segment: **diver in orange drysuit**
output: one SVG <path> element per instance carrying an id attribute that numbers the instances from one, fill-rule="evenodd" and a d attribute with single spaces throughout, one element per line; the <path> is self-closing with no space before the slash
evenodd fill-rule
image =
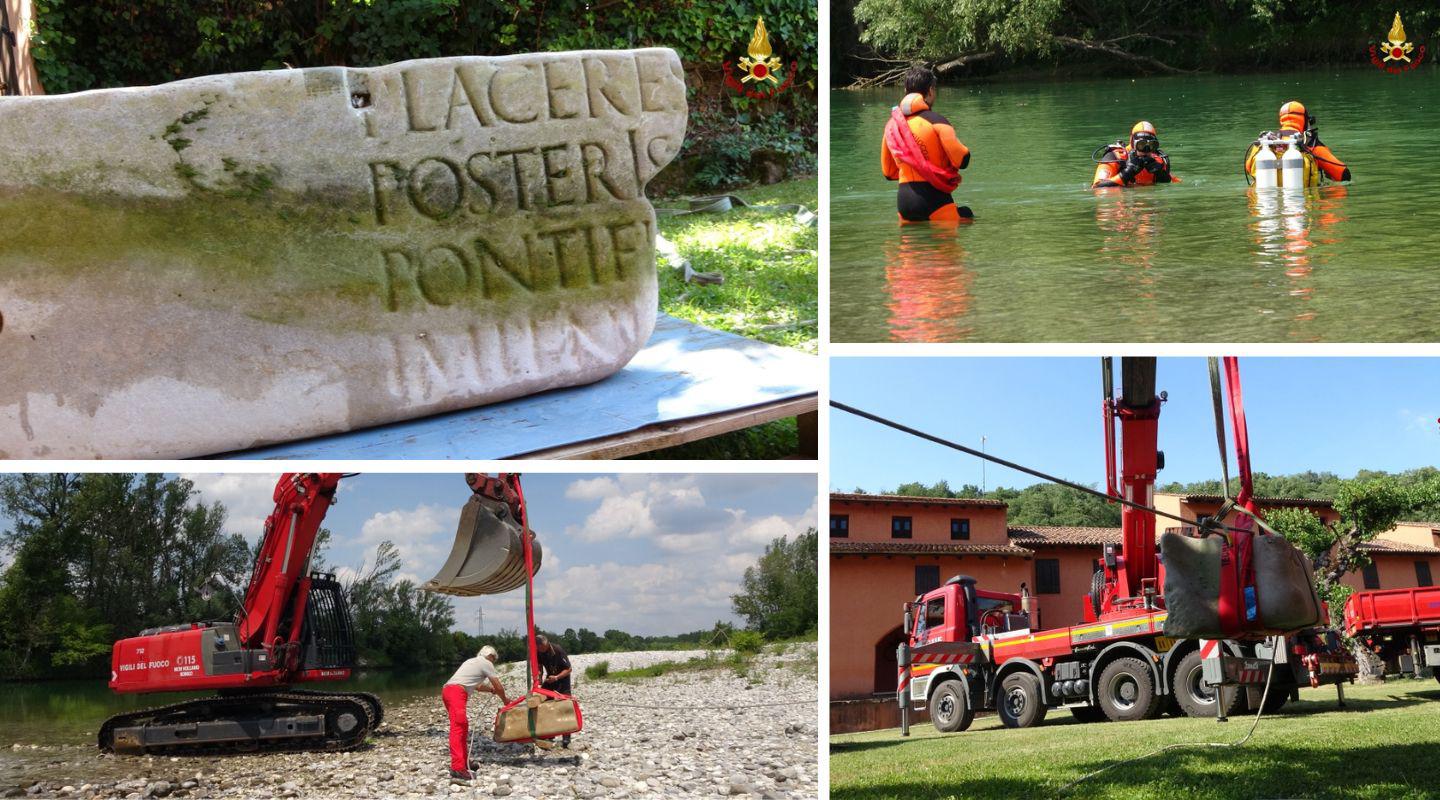
<path id="1" fill-rule="evenodd" d="M 1132 127 L 1128 145 L 1120 141 L 1104 146 L 1105 154 L 1098 158 L 1091 189 L 1100 188 L 1168 183 L 1179 180 L 1171 175 L 1169 157 L 1160 148 L 1156 128 L 1148 121 L 1139 121 Z"/>
<path id="2" fill-rule="evenodd" d="M 1315 116 L 1307 112 L 1306 108 L 1298 101 L 1288 101 L 1279 110 L 1279 133 L 1284 135 L 1301 134 L 1301 148 L 1314 158 L 1315 163 L 1328 178 L 1334 181 L 1348 181 L 1352 179 L 1351 171 L 1346 164 L 1333 154 L 1331 150 L 1319 140 Z M 1245 167 L 1247 175 L 1254 176 L 1254 158 L 1257 151 L 1253 149 L 1247 156 Z"/>
<path id="3" fill-rule="evenodd" d="M 932 110 L 936 96 L 935 75 L 927 66 L 916 66 L 907 73 L 905 84 L 906 94 L 899 105 L 893 109 L 882 140 L 881 157 L 882 172 L 887 179 L 900 181 L 897 193 L 897 208 L 902 223 L 913 222 L 968 219 L 974 216 L 966 206 L 957 207 L 951 194 L 961 181 L 958 171 L 968 166 L 970 155 L 968 148 L 958 140 L 953 127 L 946 118 Z"/>

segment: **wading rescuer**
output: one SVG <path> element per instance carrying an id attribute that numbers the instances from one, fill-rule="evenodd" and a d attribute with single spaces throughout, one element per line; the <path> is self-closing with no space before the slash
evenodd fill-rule
<path id="1" fill-rule="evenodd" d="M 450 778 L 469 782 L 475 778 L 474 771 L 479 765 L 467 760 L 469 730 L 467 708 L 468 697 L 471 690 L 496 694 L 503 705 L 508 704 L 509 700 L 500 681 L 495 664 L 499 654 L 491 645 L 481 647 L 476 657 L 466 660 L 445 684 L 442 690 L 442 698 L 449 718 Z"/>
<path id="2" fill-rule="evenodd" d="M 1169 158 L 1160 147 L 1156 128 L 1147 121 L 1139 121 L 1132 127 L 1128 143 L 1118 140 L 1097 150 L 1093 157 L 1097 164 L 1091 188 L 1123 187 L 1178 182 L 1178 178 L 1171 175 Z"/>
<path id="3" fill-rule="evenodd" d="M 951 194 L 960 183 L 959 171 L 968 167 L 970 156 L 968 148 L 959 141 L 949 121 L 933 110 L 936 94 L 935 74 L 928 67 L 917 65 L 908 71 L 905 81 L 906 94 L 899 105 L 893 109 L 882 140 L 881 157 L 882 172 L 888 180 L 898 180 L 897 206 L 901 222 L 948 221 L 973 218 L 973 214 L 967 206 L 956 206 Z"/>
<path id="4" fill-rule="evenodd" d="M 1290 101 L 1281 106 L 1279 113 L 1279 131 L 1263 133 L 1258 141 L 1251 146 L 1246 155 L 1245 172 L 1252 179 L 1255 175 L 1255 162 L 1260 149 L 1259 142 L 1268 138 L 1282 138 L 1299 136 L 1301 150 L 1313 160 L 1316 167 L 1330 180 L 1339 182 L 1352 180 L 1351 170 L 1319 139 L 1315 116 L 1307 111 L 1304 105 L 1298 101 Z"/>
<path id="5" fill-rule="evenodd" d="M 567 696 L 571 695 L 571 665 L 566 652 L 557 645 L 552 643 L 543 635 L 537 633 L 536 642 L 538 661 L 543 672 L 542 684 L 544 688 Z M 561 743 L 562 748 L 569 748 L 571 740 L 570 734 L 564 734 Z"/>

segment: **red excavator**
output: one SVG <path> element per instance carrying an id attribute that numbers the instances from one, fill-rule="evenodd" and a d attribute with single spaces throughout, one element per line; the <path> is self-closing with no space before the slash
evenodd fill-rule
<path id="1" fill-rule="evenodd" d="M 1153 487 L 1164 456 L 1157 448 L 1157 424 L 1165 394 L 1156 392 L 1156 359 L 1122 358 L 1122 392 L 1114 394 L 1111 359 L 1102 360 L 1108 497 L 1121 504 L 1122 542 L 1105 546 L 1079 626 L 1032 630 L 1028 594 L 983 590 L 972 577 L 958 576 L 903 607 L 907 641 L 899 647 L 898 693 L 903 733 L 908 735 L 910 709 L 928 709 L 933 724 L 944 733 L 966 729 L 976 709 L 994 709 L 1008 728 L 1038 725 L 1051 707 L 1067 708 L 1081 721 L 1150 719 L 1170 708 L 1192 716 L 1213 715 L 1222 719 L 1239 704 L 1241 687 L 1254 705 L 1273 710 L 1299 687 L 1352 679 L 1356 668 L 1333 634 L 1317 627 L 1326 616 L 1315 593 L 1309 566 L 1295 548 L 1264 525 L 1251 494 L 1248 442 L 1236 361 L 1225 359 L 1226 398 L 1240 464 L 1241 492 L 1211 519 L 1179 520 L 1185 532 L 1162 534 L 1158 559 Z M 1212 363 L 1212 381 L 1222 458 L 1225 451 L 1219 364 Z"/>
<path id="2" fill-rule="evenodd" d="M 113 645 L 111 688 L 120 693 L 215 691 L 213 696 L 115 715 L 104 722 L 98 736 L 101 750 L 123 754 L 312 749 L 345 750 L 358 747 L 383 719 L 383 709 L 376 695 L 354 691 L 318 691 L 293 688 L 296 684 L 349 679 L 357 658 L 351 617 L 342 587 L 333 574 L 309 570 L 318 534 L 343 475 L 335 473 L 289 473 L 281 475 L 242 605 L 232 620 L 192 623 L 148 629 Z M 523 521 L 523 500 L 518 494 L 518 476 L 491 477 L 466 475 L 471 490 L 447 564 L 424 589 L 458 595 L 492 594 L 516 589 L 527 582 L 525 549 L 533 550 L 533 571 L 540 568 L 540 547 Z"/>

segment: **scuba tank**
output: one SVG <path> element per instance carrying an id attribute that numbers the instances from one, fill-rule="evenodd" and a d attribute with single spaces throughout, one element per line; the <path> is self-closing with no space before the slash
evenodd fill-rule
<path id="1" fill-rule="evenodd" d="M 1305 186 L 1305 173 L 1306 161 L 1299 145 L 1298 137 L 1294 139 L 1279 160 L 1280 178 L 1280 184 L 1284 189 L 1302 190 Z"/>
<path id="2" fill-rule="evenodd" d="M 1256 188 L 1275 188 L 1278 184 L 1278 161 L 1270 146 L 1270 142 L 1263 138 L 1255 144 L 1259 147 L 1254 160 L 1254 175 Z"/>

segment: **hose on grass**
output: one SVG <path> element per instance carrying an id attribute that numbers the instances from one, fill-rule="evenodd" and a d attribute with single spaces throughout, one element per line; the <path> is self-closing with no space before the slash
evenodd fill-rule
<path id="1" fill-rule="evenodd" d="M 1250 728 L 1242 738 L 1231 742 L 1187 742 L 1168 745 L 1135 757 L 1114 762 L 1084 775 L 1061 787 L 1056 796 L 1063 796 L 1075 787 L 1099 775 L 1116 767 L 1137 763 L 1168 751 L 1187 748 L 1217 748 L 1224 749 L 1237 748 L 1247 743 L 1253 736 L 1264 713 L 1266 701 L 1271 687 L 1274 673 L 1275 663 L 1272 657 L 1263 693 L 1254 719 Z M 1217 686 L 1216 703 L 1223 703 L 1222 689 Z"/>

